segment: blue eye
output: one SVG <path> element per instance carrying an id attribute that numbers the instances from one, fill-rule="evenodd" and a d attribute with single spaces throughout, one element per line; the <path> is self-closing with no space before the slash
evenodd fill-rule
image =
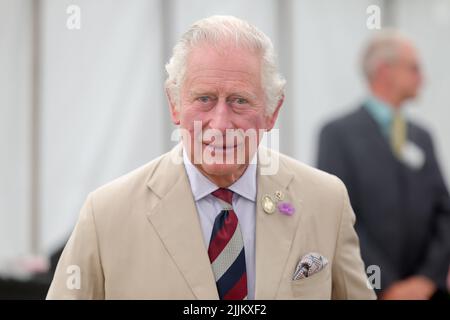
<path id="1" fill-rule="evenodd" d="M 246 99 L 242 98 L 237 98 L 235 99 L 236 103 L 241 104 L 247 104 L 248 102 Z"/>
<path id="2" fill-rule="evenodd" d="M 210 101 L 210 97 L 206 96 L 202 96 L 198 98 L 199 101 L 203 103 L 208 103 Z"/>

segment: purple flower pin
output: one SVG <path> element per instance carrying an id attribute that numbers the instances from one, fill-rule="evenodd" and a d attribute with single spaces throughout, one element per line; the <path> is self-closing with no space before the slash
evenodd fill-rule
<path id="1" fill-rule="evenodd" d="M 295 209 L 290 203 L 286 202 L 279 202 L 277 206 L 279 211 L 284 214 L 290 216 L 294 215 Z"/>

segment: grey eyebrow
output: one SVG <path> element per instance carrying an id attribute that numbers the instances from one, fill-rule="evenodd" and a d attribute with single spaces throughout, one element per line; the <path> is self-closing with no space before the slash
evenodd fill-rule
<path id="1" fill-rule="evenodd" d="M 253 100 L 256 100 L 257 98 L 258 97 L 254 94 L 248 91 L 235 91 L 228 95 L 228 97 L 237 96 L 243 97 L 246 98 Z M 190 97 L 202 96 L 206 95 L 217 96 L 217 92 L 205 90 L 204 91 L 200 90 L 192 90 L 188 92 Z"/>
<path id="2" fill-rule="evenodd" d="M 204 90 L 206 91 L 190 91 L 189 94 L 192 98 L 194 96 L 209 95 L 216 95 L 216 93 L 214 92 L 208 91 Z"/>
<path id="3" fill-rule="evenodd" d="M 246 97 L 250 97 L 249 98 L 254 100 L 256 99 L 256 95 L 253 94 L 249 92 L 245 91 L 241 91 L 239 92 L 235 92 L 231 94 L 232 95 L 230 96 L 235 95 Z"/>

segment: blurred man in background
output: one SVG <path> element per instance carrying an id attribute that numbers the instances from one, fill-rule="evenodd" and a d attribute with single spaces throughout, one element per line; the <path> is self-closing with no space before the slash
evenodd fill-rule
<path id="1" fill-rule="evenodd" d="M 431 137 L 424 129 L 405 119 L 402 107 L 406 101 L 415 98 L 422 84 L 422 76 L 417 52 L 410 40 L 397 32 L 389 30 L 378 33 L 370 42 L 363 55 L 363 69 L 369 85 L 370 95 L 356 111 L 329 123 L 323 128 L 320 135 L 318 161 L 319 168 L 337 175 L 344 181 L 349 191 L 351 202 L 357 216 L 356 228 L 360 238 L 362 255 L 366 265 L 378 265 L 381 272 L 381 290 L 377 290 L 381 299 L 429 299 L 440 289 L 445 290 L 445 281 L 449 265 L 450 225 L 450 199 L 435 154 Z"/>

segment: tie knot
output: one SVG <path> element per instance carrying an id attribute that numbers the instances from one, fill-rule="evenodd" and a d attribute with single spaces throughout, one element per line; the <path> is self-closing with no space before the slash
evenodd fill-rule
<path id="1" fill-rule="evenodd" d="M 221 188 L 217 190 L 213 192 L 212 191 L 212 195 L 221 200 L 225 202 L 229 205 L 232 206 L 232 203 L 233 191 L 223 188 Z"/>

